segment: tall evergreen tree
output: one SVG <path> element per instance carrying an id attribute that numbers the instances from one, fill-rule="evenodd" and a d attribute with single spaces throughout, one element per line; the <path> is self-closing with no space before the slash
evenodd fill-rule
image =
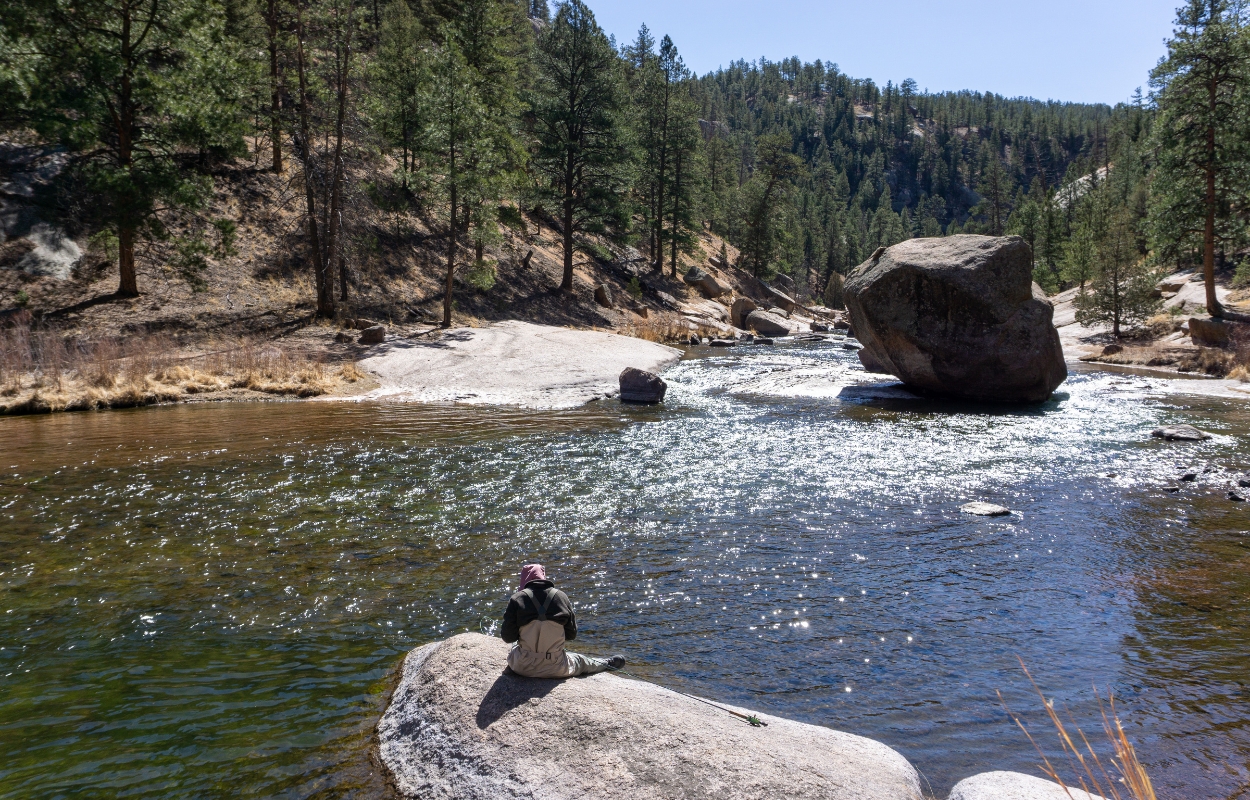
<path id="1" fill-rule="evenodd" d="M 137 296 L 136 247 L 140 242 L 167 238 L 162 210 L 199 209 L 209 196 L 212 179 L 189 168 L 179 152 L 188 147 L 225 156 L 243 153 L 242 93 L 252 81 L 234 41 L 225 35 L 224 7 L 210 0 L 77 0 L 71 4 L 54 0 L 28 0 L 21 5 L 22 16 L 15 27 L 30 58 L 24 69 L 23 116 L 41 135 L 79 154 L 78 164 L 104 223 L 115 231 L 118 243 L 119 296 Z"/>
<path id="2" fill-rule="evenodd" d="M 1240 0 L 1190 0 L 1178 10 L 1174 37 L 1168 43 L 1168 54 L 1150 74 L 1159 113 L 1154 131 L 1158 162 L 1152 190 L 1151 221 L 1153 240 L 1162 255 L 1175 257 L 1200 237 L 1209 314 L 1218 317 L 1224 314 L 1216 295 L 1214 272 L 1217 249 L 1240 242 L 1245 235 L 1245 219 L 1234 211 L 1250 200 L 1250 137 L 1246 136 L 1246 95 L 1250 72 L 1250 38 L 1246 32 L 1246 11 Z"/>
<path id="3" fill-rule="evenodd" d="M 620 117 L 624 91 L 617 55 L 588 7 L 580 0 L 568 0 L 560 5 L 554 21 L 540 36 L 536 52 L 539 79 L 531 101 L 537 141 L 532 163 L 543 179 L 541 190 L 559 206 L 563 240 L 563 274 L 560 291 L 572 292 L 574 241 L 575 232 L 601 230 L 608 224 L 624 225 L 626 216 L 621 192 L 629 176 L 629 154 Z"/>

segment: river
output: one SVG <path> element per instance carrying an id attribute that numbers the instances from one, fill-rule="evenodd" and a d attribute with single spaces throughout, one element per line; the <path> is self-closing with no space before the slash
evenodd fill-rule
<path id="1" fill-rule="evenodd" d="M 584 653 L 625 652 L 633 671 L 680 690 L 883 740 L 911 759 L 939 798 L 961 777 L 997 768 L 1037 772 L 1038 755 L 1005 713 L 997 691 L 1051 755 L 1055 743 L 1020 663 L 1088 735 L 1102 731 L 1095 694 L 1109 692 L 1161 796 L 1240 798 L 1250 783 L 1250 534 L 1250 511 L 1224 498 L 1226 473 L 1205 474 L 1176 493 L 1164 490 L 1184 467 L 1210 462 L 1223 470 L 1247 467 L 1246 405 L 1161 393 L 1162 379 L 1098 372 L 1077 373 L 1042 407 L 1016 410 L 916 399 L 894 390 L 862 387 L 855 354 L 829 342 L 700 352 L 673 367 L 663 407 L 628 407 L 611 400 L 563 412 L 326 402 L 200 404 L 0 420 L 0 797 L 366 797 L 377 789 L 366 754 L 394 665 L 413 646 L 485 625 L 501 613 L 522 562 L 540 560 L 576 603 Z M 1166 443 L 1149 438 L 1151 427 L 1189 421 L 1217 435 L 1203 444 Z M 1009 506 L 1012 517 L 980 518 L 959 513 L 958 505 L 977 498 Z"/>

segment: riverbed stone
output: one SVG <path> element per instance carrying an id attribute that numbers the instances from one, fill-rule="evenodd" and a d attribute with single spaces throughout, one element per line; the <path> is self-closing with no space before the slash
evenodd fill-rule
<path id="1" fill-rule="evenodd" d="M 506 798 L 542 798 L 546 800 L 661 800 L 749 800 L 781 796 L 791 800 L 903 800 L 922 796 L 918 774 L 902 755 L 881 743 L 847 733 L 728 706 L 741 713 L 754 713 L 768 726 L 756 728 L 727 713 L 655 685 L 609 673 L 564 680 L 533 679 L 503 674 L 508 648 L 501 640 L 475 633 L 466 633 L 412 650 L 405 659 L 400 680 L 377 726 L 377 754 L 388 781 L 400 797 L 427 800 L 502 800 Z"/>
<path id="2" fill-rule="evenodd" d="M 1011 514 L 1010 509 L 999 505 L 981 501 L 975 501 L 964 504 L 960 508 L 960 512 L 981 516 L 1002 516 Z"/>
<path id="3" fill-rule="evenodd" d="M 1066 377 L 1067 371 L 1058 333 L 1053 324 L 1053 308 L 1042 289 L 1032 281 L 1032 255 L 1026 242 L 1019 237 L 959 236 L 911 239 L 886 249 L 879 259 L 863 262 L 846 281 L 845 298 L 851 325 L 874 362 L 921 392 L 989 402 L 1034 403 L 1044 402 Z"/>
<path id="4" fill-rule="evenodd" d="M 366 345 L 379 344 L 385 342 L 387 334 L 385 326 L 379 325 L 374 325 L 362 331 L 358 339 L 358 343 Z"/>
<path id="5" fill-rule="evenodd" d="M 979 774 L 962 780 L 952 788 L 947 800 L 1105 800 L 1103 798 L 1073 787 L 1064 788 L 1054 781 L 1016 772 L 996 771 Z"/>
<path id="6" fill-rule="evenodd" d="M 1211 439 L 1211 435 L 1191 425 L 1181 424 L 1161 427 L 1151 431 L 1151 436 L 1169 441 L 1199 441 Z"/>
<path id="7" fill-rule="evenodd" d="M 756 309 L 750 312 L 745 320 L 747 326 L 758 334 L 765 336 L 785 336 L 790 334 L 792 328 L 783 318 L 768 312 Z"/>
<path id="8" fill-rule="evenodd" d="M 629 402 L 655 404 L 663 401 L 667 387 L 666 381 L 653 373 L 629 367 L 622 371 L 619 377 L 620 391 L 620 399 L 625 402 Z"/>

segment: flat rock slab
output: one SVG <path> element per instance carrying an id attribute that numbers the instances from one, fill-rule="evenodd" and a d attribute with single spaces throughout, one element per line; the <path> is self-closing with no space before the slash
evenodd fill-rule
<path id="1" fill-rule="evenodd" d="M 955 784 L 947 800 L 1105 800 L 1103 798 L 1072 787 L 1064 788 L 1055 782 L 1021 773 L 1005 771 L 995 771 L 976 775 Z"/>
<path id="2" fill-rule="evenodd" d="M 1151 436 L 1170 441 L 1199 441 L 1211 439 L 1211 435 L 1190 425 L 1182 424 L 1158 428 L 1151 431 Z"/>
<path id="3" fill-rule="evenodd" d="M 359 366 L 378 376 L 381 387 L 354 399 L 370 399 L 510 405 L 534 408 L 570 408 L 619 392 L 618 376 L 627 367 L 658 373 L 681 357 L 681 350 L 634 338 L 601 332 L 559 328 L 509 320 L 485 328 L 451 329 L 433 341 L 393 339 L 378 347 L 375 354 L 361 361 Z"/>
<path id="4" fill-rule="evenodd" d="M 523 798 L 550 800 L 675 800 L 692 799 L 743 800 L 773 797 L 789 800 L 912 800 L 921 796 L 918 773 L 900 754 L 881 743 L 858 736 L 728 706 L 743 713 L 756 713 L 768 726 L 755 728 L 731 715 L 649 683 L 610 674 L 563 680 L 532 679 L 503 675 L 508 646 L 498 639 L 468 632 L 415 650 L 406 656 L 401 680 L 377 726 L 378 757 L 398 795 L 406 798 L 476 800 Z"/>
<path id="5" fill-rule="evenodd" d="M 1011 514 L 1010 509 L 1002 506 L 990 503 L 978 501 L 963 504 L 960 508 L 960 512 L 981 516 L 1002 516 Z"/>

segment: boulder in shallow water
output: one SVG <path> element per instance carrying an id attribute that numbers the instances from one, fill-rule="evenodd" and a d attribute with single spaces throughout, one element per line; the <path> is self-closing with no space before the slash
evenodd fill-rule
<path id="1" fill-rule="evenodd" d="M 1160 438 L 1169 441 L 1199 441 L 1211 439 L 1211 435 L 1187 424 L 1166 426 L 1152 430 L 1151 435 L 1156 438 Z"/>
<path id="2" fill-rule="evenodd" d="M 1072 787 L 1065 788 L 1052 781 L 1017 772 L 997 771 L 979 774 L 960 781 L 952 789 L 947 800 L 1105 800 L 1100 797 Z"/>
<path id="3" fill-rule="evenodd" d="M 759 334 L 765 336 L 788 336 L 791 331 L 790 325 L 783 319 L 773 314 L 757 309 L 749 313 L 745 320 L 747 327 Z"/>
<path id="4" fill-rule="evenodd" d="M 386 338 L 386 330 L 385 326 L 379 325 L 375 325 L 362 331 L 358 339 L 358 343 L 366 345 L 379 344 L 385 342 Z"/>
<path id="5" fill-rule="evenodd" d="M 1002 506 L 986 502 L 978 501 L 963 504 L 960 508 L 960 512 L 981 516 L 1002 516 L 1011 514 L 1010 509 Z"/>
<path id="6" fill-rule="evenodd" d="M 629 367 L 622 371 L 619 377 L 620 393 L 620 400 L 627 402 L 646 403 L 653 404 L 661 402 L 665 396 L 667 385 L 663 379 L 653 373 Z"/>
<path id="7" fill-rule="evenodd" d="M 565 680 L 531 679 L 502 674 L 509 646 L 498 639 L 467 632 L 411 651 L 405 659 L 401 679 L 377 727 L 377 755 L 399 797 L 427 800 L 501 800 L 505 798 L 675 800 L 686 798 L 741 800 L 780 796 L 792 800 L 908 800 L 921 796 L 918 774 L 902 755 L 879 742 L 826 728 L 756 713 L 768 726 L 756 728 L 725 712 L 654 685 L 608 673 Z"/>
<path id="8" fill-rule="evenodd" d="M 845 300 L 853 329 L 874 362 L 921 392 L 992 402 L 1033 403 L 1044 402 L 1068 375 L 1058 334 L 1052 322 L 1053 308 L 1043 292 L 1031 279 L 1032 260 L 1028 245 L 1019 237 L 959 236 L 911 239 L 888 248 L 878 260 L 862 263 L 845 283 Z"/>

